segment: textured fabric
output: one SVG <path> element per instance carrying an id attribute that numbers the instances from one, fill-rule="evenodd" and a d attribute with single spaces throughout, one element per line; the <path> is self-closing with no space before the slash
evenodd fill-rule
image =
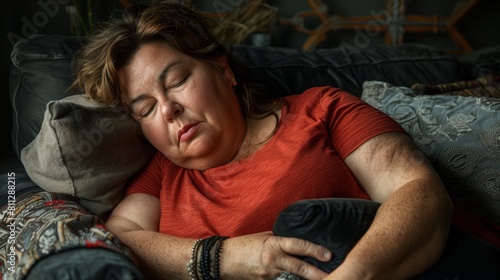
<path id="1" fill-rule="evenodd" d="M 101 215 L 112 209 L 123 196 L 125 182 L 142 167 L 152 155 L 154 150 L 147 140 L 143 136 L 139 126 L 128 114 L 119 108 L 105 107 L 86 98 L 81 95 L 73 95 L 57 101 L 52 101 L 48 103 L 43 123 L 39 133 L 33 141 L 21 151 L 21 160 L 28 174 L 32 180 L 46 191 L 70 194 L 78 198 L 83 206 L 93 214 Z"/>
<path id="2" fill-rule="evenodd" d="M 362 92 L 362 83 L 367 80 L 382 80 L 400 85 L 410 86 L 415 83 L 424 81 L 430 84 L 442 84 L 465 79 L 464 72 L 456 57 L 447 52 L 424 45 L 414 44 L 406 44 L 397 46 L 379 45 L 372 45 L 366 48 L 347 47 L 325 48 L 306 50 L 286 48 L 246 46 L 241 45 L 231 46 L 230 50 L 233 58 L 240 61 L 247 66 L 250 73 L 257 77 L 259 82 L 264 84 L 272 95 L 281 96 L 300 93 L 311 87 L 320 86 L 334 86 L 359 97 Z"/>
<path id="3" fill-rule="evenodd" d="M 403 126 L 413 137 L 416 142 L 429 157 L 444 183 L 453 201 L 457 206 L 496 223 L 500 225 L 500 190 L 499 186 L 500 170 L 500 147 L 497 142 L 500 137 L 500 99 L 483 97 L 471 97 L 436 95 L 418 95 L 409 88 L 396 86 L 383 82 L 371 81 L 365 83 L 362 98 L 370 104 L 386 113 Z"/>
<path id="4" fill-rule="evenodd" d="M 469 53 L 458 56 L 458 58 L 462 66 L 466 71 L 465 75 L 468 75 L 471 79 L 487 75 L 500 75 L 500 45 L 495 46 L 485 47 L 473 51 Z"/>
<path id="5" fill-rule="evenodd" d="M 420 83 L 415 84 L 410 88 L 420 94 L 437 95 L 454 95 L 478 97 L 491 97 L 500 98 L 500 75 L 486 75 L 474 80 L 469 80 L 443 84 L 431 85 Z"/>
<path id="6" fill-rule="evenodd" d="M 145 279 L 137 266 L 126 256 L 107 249 L 95 248 L 79 248 L 60 252 L 51 255 L 38 261 L 30 271 L 25 280 L 143 280 Z"/>
<path id="7" fill-rule="evenodd" d="M 278 236 L 297 237 L 319 244 L 327 248 L 331 251 L 333 256 L 331 260 L 327 262 L 321 262 L 313 258 L 307 257 L 303 259 L 324 271 L 330 272 L 337 268 L 345 259 L 347 255 L 369 228 L 381 203 L 359 199 L 333 198 L 327 199 L 316 199 L 302 200 L 294 203 L 281 212 L 273 227 L 273 233 Z"/>
<path id="8" fill-rule="evenodd" d="M 127 258 L 131 258 L 131 252 L 112 234 L 105 227 L 103 221 L 96 216 L 90 214 L 81 207 L 74 198 L 66 194 L 60 194 L 45 192 L 39 192 L 15 198 L 15 205 L 4 206 L 0 210 L 0 256 L 1 272 L 5 279 L 22 279 L 29 273 L 31 268 L 40 260 L 66 250 L 82 248 L 90 249 L 95 248 L 101 248 L 121 254 Z M 128 260 L 123 264 L 125 268 L 131 265 Z M 106 259 L 98 259 L 103 263 Z"/>
<path id="9" fill-rule="evenodd" d="M 22 149 L 34 140 L 42 124 L 47 102 L 61 99 L 71 94 L 67 89 L 74 79 L 71 64 L 75 51 L 79 49 L 85 41 L 85 37 L 35 34 L 31 37 L 20 40 L 13 46 L 11 55 L 12 65 L 10 72 L 9 87 L 9 95 L 12 107 L 12 117 L 13 121 L 12 130 L 12 141 L 15 152 L 19 158 Z"/>
<path id="10" fill-rule="evenodd" d="M 333 258 L 327 262 L 320 262 L 315 259 L 308 257 L 302 259 L 326 272 L 334 271 L 345 259 L 347 255 L 368 229 L 375 216 L 380 204 L 372 201 L 355 199 L 331 198 L 324 199 L 301 200 L 288 207 L 281 213 L 274 226 L 273 231 L 276 235 L 302 238 L 327 247 L 333 254 Z M 451 226 L 450 231 L 445 249 L 438 261 L 429 269 L 412 279 L 472 279 L 500 279 L 500 271 L 497 266 L 500 261 L 500 248 L 477 237 L 455 226 Z"/>
<path id="11" fill-rule="evenodd" d="M 143 172 L 133 180 L 127 193 L 146 193 L 160 198 L 161 206 L 160 231 L 177 236 L 198 237 L 213 235 L 227 235 L 231 236 L 271 230 L 274 222 L 281 211 L 292 203 L 301 199 L 333 197 L 352 197 L 368 199 L 368 195 L 359 187 L 342 159 L 374 135 L 389 131 L 404 131 L 396 122 L 354 96 L 335 88 L 323 87 L 309 90 L 299 95 L 286 97 L 289 105 L 284 107 L 279 127 L 271 139 L 259 150 L 246 159 L 204 171 L 187 170 L 176 167 L 160 154 L 155 155 Z"/>

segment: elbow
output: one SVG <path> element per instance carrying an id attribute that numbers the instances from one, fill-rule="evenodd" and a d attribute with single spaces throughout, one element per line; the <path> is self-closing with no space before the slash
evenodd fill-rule
<path id="1" fill-rule="evenodd" d="M 111 232 L 116 235 L 120 233 L 120 227 L 118 223 L 113 219 L 111 219 L 111 218 L 107 220 L 105 224 L 107 229 Z"/>
<path id="2" fill-rule="evenodd" d="M 109 231 L 119 237 L 123 234 L 129 232 L 133 231 L 142 230 L 143 228 L 138 225 L 138 224 L 131 221 L 129 219 L 118 216 L 111 216 L 106 222 L 106 226 Z"/>

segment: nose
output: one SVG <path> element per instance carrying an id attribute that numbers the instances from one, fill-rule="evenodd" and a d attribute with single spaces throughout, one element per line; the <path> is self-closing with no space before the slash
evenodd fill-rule
<path id="1" fill-rule="evenodd" d="M 161 113 L 165 121 L 172 123 L 176 117 L 178 117 L 183 111 L 183 107 L 178 103 L 174 101 L 169 100 L 165 100 L 161 105 Z"/>

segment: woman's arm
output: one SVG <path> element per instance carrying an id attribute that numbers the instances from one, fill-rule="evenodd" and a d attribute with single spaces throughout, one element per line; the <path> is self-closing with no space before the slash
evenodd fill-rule
<path id="1" fill-rule="evenodd" d="M 158 198 L 145 194 L 132 194 L 124 198 L 113 211 L 107 222 L 107 227 L 125 244 L 131 249 L 138 262 L 139 267 L 147 279 L 189 279 L 186 269 L 186 264 L 191 256 L 191 247 L 195 240 L 193 239 L 179 238 L 158 233 L 160 217 L 160 203 Z"/>
<path id="2" fill-rule="evenodd" d="M 133 194 L 126 197 L 113 211 L 107 222 L 108 229 L 130 248 L 137 259 L 139 267 L 147 279 L 190 279 L 185 266 L 190 259 L 194 239 L 180 238 L 159 233 L 160 207 L 159 199 L 145 194 Z M 324 272 L 297 258 L 293 257 L 298 255 L 312 257 L 322 261 L 328 261 L 331 256 L 327 249 L 304 240 L 293 238 L 276 237 L 270 232 L 231 238 L 225 241 L 222 248 L 220 273 L 222 279 L 272 279 L 285 271 L 291 272 L 307 279 L 320 279 L 326 276 Z"/>
<path id="3" fill-rule="evenodd" d="M 451 220 L 452 204 L 442 183 L 425 156 L 408 135 L 394 132 L 379 135 L 371 139 L 362 145 L 345 159 L 358 182 L 364 188 L 374 201 L 383 202 L 369 230 L 347 256 L 345 262 L 326 279 L 403 279 L 412 277 L 427 269 L 439 258 L 445 245 Z"/>

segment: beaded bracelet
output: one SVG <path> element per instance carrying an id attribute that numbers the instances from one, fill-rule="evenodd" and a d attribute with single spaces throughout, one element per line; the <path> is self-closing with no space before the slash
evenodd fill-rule
<path id="1" fill-rule="evenodd" d="M 186 265 L 188 274 L 190 275 L 192 280 L 219 280 L 220 256 L 223 241 L 230 237 L 224 236 L 212 236 L 210 237 L 196 240 L 192 247 L 191 258 Z"/>
<path id="2" fill-rule="evenodd" d="M 199 279 L 198 275 L 197 258 L 198 250 L 199 246 L 202 241 L 202 239 L 197 239 L 193 244 L 191 253 L 191 257 L 186 266 L 187 266 L 187 271 L 189 275 L 190 275 L 192 280 L 197 280 Z"/>
<path id="3" fill-rule="evenodd" d="M 214 279 L 218 280 L 220 271 L 219 272 L 220 266 L 220 254 L 222 247 L 223 242 L 224 240 L 230 238 L 226 236 L 222 236 L 218 241 L 215 248 L 214 265 L 214 269 L 213 273 L 214 275 Z"/>
<path id="4" fill-rule="evenodd" d="M 212 236 L 203 240 L 203 245 L 201 255 L 202 259 L 201 260 L 201 269 L 202 279 L 205 280 L 212 279 L 210 272 L 210 267 L 211 257 L 210 255 L 211 249 L 214 243 L 218 241 L 219 237 L 217 236 Z"/>
<path id="5" fill-rule="evenodd" d="M 219 236 L 214 239 L 214 241 L 210 247 L 210 254 L 209 254 L 211 259 L 210 262 L 212 265 L 208 268 L 209 276 L 207 279 L 216 280 L 218 280 L 219 276 L 219 264 L 220 250 L 222 243 L 222 241 L 228 238 L 228 237 L 223 236 Z"/>

